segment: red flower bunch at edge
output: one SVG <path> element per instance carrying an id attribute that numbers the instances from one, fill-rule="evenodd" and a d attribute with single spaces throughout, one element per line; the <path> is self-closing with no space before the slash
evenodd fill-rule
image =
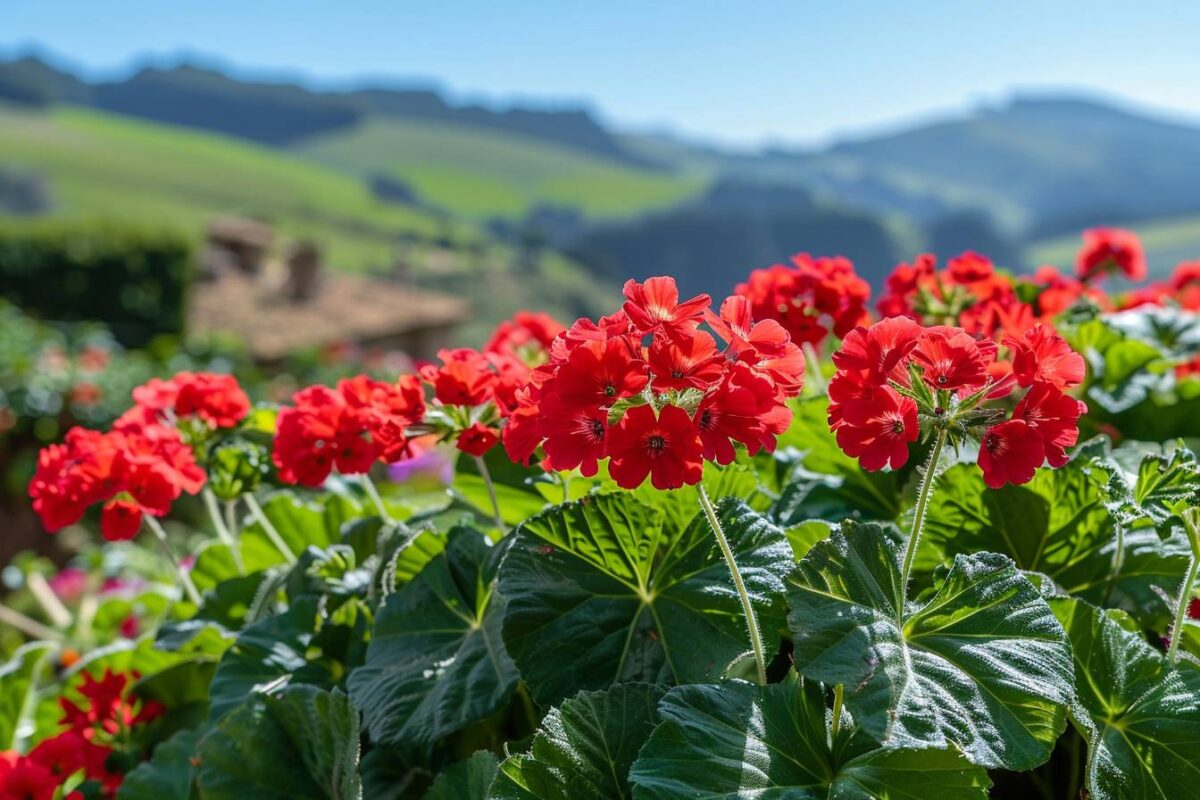
<path id="1" fill-rule="evenodd" d="M 905 317 L 893 317 L 849 333 L 833 359 L 838 370 L 830 384 L 829 422 L 841 449 L 870 471 L 903 466 L 909 459 L 909 446 L 924 433 L 943 435 L 956 447 L 972 439 L 980 444 L 978 462 L 988 487 L 1027 483 L 1045 462 L 1056 468 L 1067 462 L 1066 450 L 1078 441 L 1078 419 L 1087 407 L 1064 392 L 1084 379 L 1084 361 L 1063 339 L 1046 326 L 1037 325 L 1018 337 L 1007 337 L 1003 342 L 1012 359 L 1011 373 L 998 381 L 989 376 L 998 348 L 989 340 L 979 340 L 960 328 L 942 326 L 924 327 Z M 1027 390 L 1010 413 L 998 405 L 1019 387 Z"/>
<path id="2" fill-rule="evenodd" d="M 359 474 L 367 472 L 375 461 L 391 463 L 406 457 L 409 448 L 408 428 L 421 422 L 426 410 L 424 393 L 419 379 L 414 375 L 402 376 L 393 384 L 362 376 L 340 380 L 335 390 L 321 385 L 306 388 L 293 395 L 293 406 L 280 409 L 272 457 L 282 481 L 313 487 L 321 485 L 335 468 L 342 474 Z"/>
<path id="3" fill-rule="evenodd" d="M 997 270 L 991 260 L 977 253 L 968 251 L 948 261 L 944 269 L 938 270 L 936 256 L 922 253 L 912 264 L 900 264 L 887 276 L 884 294 L 877 303 L 877 309 L 883 317 L 906 316 L 927 325 L 950 325 L 962 327 L 972 334 L 989 338 L 999 343 L 1005 335 L 1020 335 L 1039 321 L 1035 309 L 1018 297 L 1013 279 Z"/>
<path id="4" fill-rule="evenodd" d="M 870 285 L 856 274 L 852 262 L 844 257 L 813 257 L 805 252 L 792 257 L 790 265 L 777 264 L 767 268 L 752 271 L 745 282 L 735 286 L 734 294 L 747 298 L 755 320 L 774 319 L 784 327 L 795 342 L 819 345 L 831 332 L 840 338 L 855 327 L 868 321 L 866 306 L 870 295 Z"/>
<path id="5" fill-rule="evenodd" d="M 203 486 L 207 477 L 195 461 L 191 448 L 184 444 L 176 430 L 155 424 L 137 425 L 126 422 L 124 426 L 105 433 L 78 427 L 69 430 L 63 444 L 50 444 L 39 453 L 37 468 L 29 487 L 34 509 L 50 533 L 79 521 L 89 507 L 102 502 L 101 533 L 107 541 L 132 539 L 141 527 L 143 513 L 161 517 L 168 513 L 174 501 L 183 493 L 196 494 Z"/>
<path id="6" fill-rule="evenodd" d="M 232 375 L 205 373 L 180 372 L 168 380 L 154 379 L 134 389 L 132 395 L 135 405 L 122 416 L 121 422 L 145 424 L 156 423 L 172 425 L 178 421 L 198 419 L 211 429 L 233 428 L 249 413 L 250 403 L 246 394 Z"/>
<path id="7" fill-rule="evenodd" d="M 541 312 L 518 311 L 511 320 L 502 321 L 494 331 L 483 349 L 483 353 L 515 357 L 531 367 L 544 362 L 547 353 L 556 336 L 564 330 L 565 326 L 549 315 Z"/>
<path id="8" fill-rule="evenodd" d="M 1133 282 L 1145 280 L 1147 272 L 1145 256 L 1139 238 L 1132 232 L 1116 228 L 1094 228 L 1083 232 L 1083 244 L 1077 256 L 1076 267 L 1077 278 L 1086 283 L 1118 272 Z"/>
<path id="9" fill-rule="evenodd" d="M 742 443 L 752 453 L 774 449 L 776 436 L 791 422 L 786 399 L 799 393 L 803 384 L 804 356 L 777 320 L 753 321 L 748 298 L 734 295 L 725 301 L 719 315 L 713 314 L 707 294 L 681 302 L 675 281 L 667 276 L 626 283 L 624 309 L 597 322 L 582 318 L 553 342 L 550 362 L 534 370 L 527 385 L 518 392 L 518 406 L 503 429 L 503 441 L 510 458 L 527 464 L 540 445 L 544 452 L 542 466 L 550 470 L 579 469 L 586 477 L 597 474 L 599 461 L 609 458 L 609 473 L 620 487 L 634 489 L 648 477 L 657 489 L 672 489 L 700 482 L 704 459 L 727 465 L 735 458 L 734 442 Z M 705 319 L 725 343 L 698 327 Z"/>

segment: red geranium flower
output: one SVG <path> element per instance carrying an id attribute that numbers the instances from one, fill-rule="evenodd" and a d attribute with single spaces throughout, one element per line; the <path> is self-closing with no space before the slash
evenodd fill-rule
<path id="1" fill-rule="evenodd" d="M 906 317 L 894 317 L 882 320 L 866 328 L 860 327 L 848 333 L 842 343 L 841 349 L 832 355 L 833 361 L 839 370 L 857 370 L 866 374 L 871 382 L 880 383 L 892 376 L 898 366 L 917 345 L 922 329 L 919 324 Z"/>
<path id="2" fill-rule="evenodd" d="M 675 279 L 670 277 L 653 277 L 640 284 L 631 279 L 624 284 L 623 293 L 626 299 L 623 310 L 637 332 L 643 334 L 661 332 L 670 338 L 681 338 L 691 333 L 703 319 L 704 312 L 711 303 L 709 295 L 702 294 L 683 302 L 679 302 L 679 293 Z"/>
<path id="3" fill-rule="evenodd" d="M 1139 238 L 1131 231 L 1115 228 L 1095 228 L 1083 232 L 1083 245 L 1077 256 L 1077 276 L 1085 282 L 1099 278 L 1118 271 L 1131 281 L 1145 281 L 1147 270 L 1145 258 Z"/>
<path id="4" fill-rule="evenodd" d="M 967 389 L 983 385 L 987 381 L 989 360 L 977 340 L 961 329 L 938 326 L 924 330 L 911 354 L 912 361 L 923 368 L 922 378 L 933 388 L 950 390 Z"/>
<path id="5" fill-rule="evenodd" d="M 486 354 L 497 354 L 517 358 L 531 364 L 541 363 L 556 337 L 566 330 L 564 326 L 548 314 L 538 312 L 518 311 L 511 320 L 501 321 L 482 350 Z"/>
<path id="6" fill-rule="evenodd" d="M 996 490 L 1008 483 L 1021 484 L 1029 482 L 1045 460 L 1045 449 L 1042 438 L 1037 429 L 1022 419 L 1011 419 L 991 427 L 986 431 L 980 444 L 978 460 L 986 485 Z"/>
<path id="7" fill-rule="evenodd" d="M 53 800 L 61 781 L 50 769 L 30 759 L 21 757 L 14 753 L 0 753 L 0 798 L 7 800 Z"/>
<path id="8" fill-rule="evenodd" d="M 656 416 L 653 408 L 647 404 L 629 408 L 616 426 L 611 429 L 608 452 L 611 458 L 609 469 L 611 475 L 619 486 L 626 489 L 637 488 L 649 474 L 654 487 L 661 490 L 673 489 L 699 482 L 703 469 L 703 447 L 696 424 L 683 409 L 672 405 L 664 406 Z"/>
<path id="9" fill-rule="evenodd" d="M 154 423 L 174 424 L 175 420 L 197 418 L 213 429 L 234 428 L 249 412 L 250 400 L 232 375 L 208 373 L 194 373 L 184 371 L 165 381 L 155 378 L 134 389 L 132 394 L 135 405 L 124 414 L 118 424 L 125 423 L 143 424 Z"/>
<path id="10" fill-rule="evenodd" d="M 540 409 L 541 421 L 538 436 L 544 436 L 544 447 L 547 457 L 545 465 L 547 469 L 568 470 L 579 468 L 583 476 L 593 477 L 598 471 L 598 461 L 606 456 L 608 427 L 608 412 L 598 406 L 593 407 L 564 405 L 556 396 L 550 396 Z"/>
<path id="11" fill-rule="evenodd" d="M 545 392 L 554 394 L 568 407 L 597 407 L 601 405 L 610 405 L 617 400 L 635 395 L 642 391 L 650 380 L 646 364 L 635 352 L 633 344 L 623 336 L 602 341 L 588 341 L 574 348 L 545 388 Z"/>
<path id="12" fill-rule="evenodd" d="M 793 341 L 820 344 L 831 331 L 840 337 L 866 319 L 865 307 L 870 295 L 870 286 L 855 273 L 852 261 L 843 257 L 813 257 L 805 252 L 792 257 L 790 265 L 778 264 L 751 272 L 746 282 L 735 286 L 735 295 L 746 298 L 754 317 L 761 320 L 775 320 L 785 328 Z"/>
<path id="13" fill-rule="evenodd" d="M 1063 466 L 1068 460 L 1066 449 L 1075 445 L 1079 438 L 1078 420 L 1087 409 L 1086 404 L 1069 396 L 1048 383 L 1035 383 L 1017 405 L 1012 418 L 1023 420 L 1038 433 L 1042 440 L 1047 461 L 1055 468 Z"/>
<path id="14" fill-rule="evenodd" d="M 696 413 L 696 421 L 703 447 L 703 458 L 722 465 L 731 464 L 737 454 L 732 442 L 737 441 L 745 445 L 749 454 L 754 455 L 763 450 L 774 452 L 777 436 L 787 429 L 792 417 L 791 409 L 777 400 L 778 391 L 773 382 L 744 364 L 734 363 L 717 389 L 704 397 Z"/>
<path id="15" fill-rule="evenodd" d="M 838 406 L 838 422 L 835 433 L 839 447 L 848 455 L 858 458 L 863 469 L 874 472 L 889 464 L 894 470 L 902 467 L 909 459 L 909 445 L 919 437 L 916 402 L 883 385 L 873 393 L 870 401 L 852 400 Z"/>
<path id="16" fill-rule="evenodd" d="M 1048 383 L 1061 390 L 1079 385 L 1085 377 L 1085 365 L 1082 356 L 1074 351 L 1066 341 L 1046 325 L 1038 325 L 1025 333 L 1021 339 L 1007 337 L 1004 342 L 1011 352 L 1013 359 L 1013 373 L 1021 387 L 1027 387 L 1038 381 Z"/>
<path id="17" fill-rule="evenodd" d="M 681 390 L 690 388 L 704 390 L 713 385 L 724 374 L 725 358 L 718 351 L 716 343 L 711 335 L 701 332 L 677 339 L 657 338 L 649 350 L 649 366 L 654 375 L 654 388 L 658 391 L 673 389 Z"/>
<path id="18" fill-rule="evenodd" d="M 433 386 L 436 399 L 444 404 L 462 406 L 479 406 L 491 400 L 496 377 L 487 358 L 477 351 L 466 348 L 452 350 L 444 349 L 437 353 L 442 362 L 443 366 L 428 365 L 421 370 L 421 377 Z"/>
<path id="19" fill-rule="evenodd" d="M 494 447 L 499 441 L 499 435 L 496 430 L 479 422 L 475 422 L 460 432 L 457 441 L 458 449 L 470 455 L 481 457 Z"/>

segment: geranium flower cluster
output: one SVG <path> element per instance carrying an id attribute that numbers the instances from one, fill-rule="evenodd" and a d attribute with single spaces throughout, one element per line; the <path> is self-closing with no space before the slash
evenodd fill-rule
<path id="1" fill-rule="evenodd" d="M 657 489 L 674 489 L 700 481 L 704 459 L 727 465 L 735 458 L 735 441 L 753 453 L 774 450 L 776 436 L 785 430 L 792 418 L 785 399 L 801 393 L 805 358 L 782 325 L 773 319 L 754 321 L 749 298 L 738 295 L 728 298 L 716 315 L 706 294 L 681 301 L 675 279 L 659 276 L 640 283 L 630 280 L 625 286 L 623 309 L 596 322 L 582 318 L 552 342 L 549 362 L 533 370 L 529 382 L 516 393 L 517 406 L 503 429 L 503 443 L 511 459 L 527 464 L 540 446 L 544 453 L 541 465 L 549 470 L 580 470 L 586 477 L 597 474 L 599 462 L 607 457 L 609 474 L 622 488 L 636 488 L 648 477 Z M 725 344 L 700 327 L 706 321 Z"/>
<path id="2" fill-rule="evenodd" d="M 175 429 L 155 424 L 143 425 L 127 422 L 105 433 L 79 427 L 69 430 L 63 444 L 52 444 L 40 451 L 35 474 L 28 489 L 34 508 L 48 532 L 55 532 L 80 520 L 88 508 L 102 503 L 101 534 L 108 541 L 132 539 L 141 527 L 144 513 L 159 518 L 169 513 L 171 506 L 183 493 L 196 494 L 204 485 L 207 476 L 195 461 L 191 448 L 184 443 Z"/>
<path id="3" fill-rule="evenodd" d="M 422 365 L 417 375 L 405 375 L 390 383 L 363 375 L 340 381 L 335 388 L 312 386 L 298 391 L 278 415 L 273 457 L 281 481 L 312 487 L 320 486 L 335 469 L 343 475 L 366 474 L 376 462 L 391 464 L 420 455 L 432 440 L 452 439 L 461 451 L 480 457 L 499 443 L 501 421 L 515 411 L 517 390 L 528 380 L 532 367 L 545 360 L 548 347 L 563 327 L 547 315 L 522 312 L 499 326 L 483 351 L 465 348 L 439 350 L 439 363 Z"/>
<path id="4" fill-rule="evenodd" d="M 751 272 L 746 282 L 736 285 L 734 293 L 749 300 L 752 315 L 758 320 L 773 319 L 781 324 L 794 342 L 820 345 L 831 332 L 840 338 L 855 327 L 868 321 L 869 284 L 856 274 L 852 262 L 844 257 L 813 257 L 805 252 L 792 257 L 790 265 L 778 264 Z"/>
<path id="5" fill-rule="evenodd" d="M 312 487 L 320 486 L 335 468 L 343 475 L 365 474 L 377 460 L 389 464 L 404 457 L 411 446 L 406 430 L 421 421 L 425 413 L 425 399 L 420 380 L 414 375 L 402 376 L 391 384 L 362 375 L 339 381 L 335 389 L 319 385 L 305 388 L 293 394 L 293 405 L 282 408 L 278 415 L 273 457 L 281 481 Z"/>
<path id="6" fill-rule="evenodd" d="M 901 467 L 909 460 L 910 446 L 923 434 L 944 434 L 955 447 L 971 441 L 979 443 L 978 463 L 988 487 L 1027 483 L 1045 462 L 1056 468 L 1067 462 L 1066 450 L 1079 440 L 1078 419 L 1087 406 L 1065 392 L 1084 380 L 1083 358 L 1047 326 L 1038 324 L 1018 336 L 1007 336 L 1002 343 L 1011 358 L 1011 372 L 996 380 L 990 373 L 999 349 L 991 340 L 977 338 L 961 328 L 946 326 L 925 327 L 906 317 L 893 317 L 850 332 L 833 359 L 838 370 L 830 384 L 829 422 L 841 449 L 870 471 Z M 1026 390 L 1009 413 L 1006 409 L 1018 388 Z"/>
<path id="7" fill-rule="evenodd" d="M 998 343 L 1007 335 L 1021 335 L 1039 320 L 1033 306 L 1021 300 L 1012 277 L 997 270 L 991 260 L 977 253 L 967 252 L 949 260 L 944 269 L 938 270 L 936 256 L 921 253 L 912 264 L 900 264 L 887 276 L 884 294 L 876 305 L 882 317 L 905 316 L 928 325 L 952 325 L 961 327 L 973 335 L 989 338 Z"/>
<path id="8" fill-rule="evenodd" d="M 110 758 L 120 744 L 128 739 L 130 730 L 155 719 L 166 710 L 156 702 L 143 703 L 127 695 L 131 676 L 113 672 L 110 668 L 98 679 L 86 672 L 78 691 L 85 702 L 78 704 L 67 698 L 60 698 L 63 715 L 61 722 L 67 728 L 60 733 L 39 743 L 26 756 L 11 752 L 0 753 L 0 798 L 51 800 L 65 783 L 80 777 L 88 792 L 78 789 L 66 795 L 67 800 L 81 800 L 86 796 L 114 797 L 123 782 L 123 774 L 110 769 Z"/>
<path id="9" fill-rule="evenodd" d="M 207 431 L 236 426 L 249 412 L 249 400 L 232 375 L 182 372 L 167 380 L 154 379 L 132 391 L 134 404 L 107 433 L 76 426 L 68 431 L 63 444 L 51 444 L 39 452 L 36 471 L 28 489 L 35 509 L 49 533 L 78 522 L 90 506 L 101 505 L 101 534 L 109 541 L 132 539 L 139 531 L 145 514 L 164 517 L 181 494 L 198 494 L 207 479 L 188 440 Z"/>

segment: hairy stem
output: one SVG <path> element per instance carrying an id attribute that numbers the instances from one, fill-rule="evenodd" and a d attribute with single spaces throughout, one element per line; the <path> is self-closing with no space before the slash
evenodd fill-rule
<path id="1" fill-rule="evenodd" d="M 263 529 L 267 537 L 288 563 L 295 563 L 297 559 L 296 555 L 282 538 L 278 531 L 266 516 L 261 506 L 253 494 L 247 493 L 244 498 L 253 518 Z"/>
<path id="2" fill-rule="evenodd" d="M 729 569 L 734 585 L 739 597 L 747 625 L 751 647 L 755 658 L 758 684 L 763 686 L 767 683 L 765 659 L 761 633 L 755 611 L 730 546 L 726 538 L 714 507 L 702 483 L 696 484 L 700 504 L 706 516 Z"/>
<path id="3" fill-rule="evenodd" d="M 367 473 L 361 473 L 360 478 L 361 484 L 374 505 L 381 518 L 385 524 L 393 524 L 394 522 L 387 510 L 382 498 L 374 482 Z"/>
<path id="4" fill-rule="evenodd" d="M 171 549 L 166 533 L 158 520 L 146 513 L 143 517 L 148 526 L 160 543 L 169 560 L 175 567 L 185 594 L 193 604 L 199 606 L 202 602 L 201 597 L 187 570 Z"/>
<path id="5" fill-rule="evenodd" d="M 938 434 L 933 447 L 929 454 L 919 486 L 917 503 L 915 507 L 912 529 L 903 560 L 901 579 L 899 586 L 900 596 L 897 600 L 899 617 L 903 617 L 908 582 L 916 553 L 936 475 L 939 460 L 947 438 L 947 431 L 943 428 Z"/>
<path id="6" fill-rule="evenodd" d="M 475 462 L 486 487 L 489 498 L 492 508 L 494 520 L 497 527 L 502 533 L 506 535 L 508 531 L 503 521 L 494 484 L 485 461 L 481 456 L 474 456 Z"/>
<path id="7" fill-rule="evenodd" d="M 1180 586 L 1173 626 L 1170 630 L 1170 643 L 1168 649 L 1168 663 L 1175 664 L 1178 658 L 1178 650 L 1192 595 L 1192 591 L 1200 569 L 1200 527 L 1197 523 L 1197 517 L 1200 517 L 1200 509 L 1186 509 L 1182 516 L 1191 546 L 1191 553 L 1188 569 Z"/>
<path id="8" fill-rule="evenodd" d="M 228 546 L 236 568 L 239 575 L 245 575 L 245 567 L 240 549 L 225 521 L 222 517 L 215 494 L 206 486 L 202 492 L 204 503 L 220 541 Z"/>

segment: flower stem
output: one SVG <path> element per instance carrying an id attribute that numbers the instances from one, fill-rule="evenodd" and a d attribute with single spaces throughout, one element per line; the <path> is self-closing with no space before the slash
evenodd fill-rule
<path id="1" fill-rule="evenodd" d="M 844 685 L 839 683 L 834 688 L 834 701 L 832 714 L 831 735 L 831 741 L 834 747 L 836 747 L 836 740 L 839 734 L 844 698 Z"/>
<path id="2" fill-rule="evenodd" d="M 288 563 L 295 563 L 298 558 L 282 538 L 277 530 L 267 517 L 253 494 L 248 493 L 243 495 L 252 516 L 259 524 L 270 541 Z"/>
<path id="3" fill-rule="evenodd" d="M 751 647 L 755 658 L 758 684 L 763 686 L 767 684 L 766 667 L 762 639 L 756 615 L 744 582 L 714 507 L 702 483 L 695 484 L 701 507 L 705 513 L 731 574 L 734 585 L 738 593 L 747 625 Z"/>
<path id="4" fill-rule="evenodd" d="M 51 622 L 56 628 L 68 628 L 72 621 L 72 616 L 69 610 L 65 607 L 43 575 L 36 571 L 30 571 L 26 577 L 26 585 L 30 592 Z"/>
<path id="5" fill-rule="evenodd" d="M 506 535 L 508 531 L 503 521 L 494 484 L 485 461 L 482 456 L 474 456 L 477 467 L 485 484 L 492 508 L 495 524 L 502 534 Z"/>
<path id="6" fill-rule="evenodd" d="M 62 634 L 27 616 L 6 606 L 0 604 L 0 622 L 8 625 L 35 639 L 55 641 L 61 641 L 63 638 Z"/>
<path id="7" fill-rule="evenodd" d="M 802 349 L 807 363 L 806 366 L 805 375 L 809 383 L 818 395 L 825 395 L 826 387 L 823 375 L 821 371 L 821 365 L 819 357 L 813 345 L 809 342 L 803 342 Z"/>
<path id="8" fill-rule="evenodd" d="M 1179 645 L 1186 620 L 1194 586 L 1200 569 L 1200 527 L 1197 523 L 1197 519 L 1200 515 L 1200 509 L 1189 508 L 1182 515 L 1192 551 L 1189 561 L 1189 566 L 1180 588 L 1173 625 L 1170 631 L 1170 643 L 1168 649 L 1168 663 L 1173 664 L 1177 662 Z"/>
<path id="9" fill-rule="evenodd" d="M 903 617 L 904 605 L 907 594 L 907 586 L 927 510 L 928 503 L 936 476 L 938 464 L 948 434 L 946 429 L 942 429 L 938 433 L 933 447 L 929 454 L 920 483 L 911 534 L 907 544 L 902 567 L 901 580 L 899 586 L 900 595 L 897 599 L 899 617 Z"/>
<path id="10" fill-rule="evenodd" d="M 245 569 L 240 549 L 224 519 L 222 518 L 215 494 L 206 486 L 202 492 L 204 503 L 218 536 L 222 543 L 228 546 L 236 568 L 239 575 L 245 575 Z"/>
<path id="11" fill-rule="evenodd" d="M 166 533 L 157 519 L 146 513 L 143 518 L 152 532 L 159 541 L 164 551 L 178 573 L 183 589 L 189 600 L 195 605 L 199 606 L 202 602 L 200 594 L 191 579 L 187 570 L 171 549 Z"/>
<path id="12" fill-rule="evenodd" d="M 389 525 L 394 523 L 374 482 L 370 477 L 369 474 L 364 472 L 359 476 L 361 485 L 368 496 L 371 500 L 384 523 Z"/>

